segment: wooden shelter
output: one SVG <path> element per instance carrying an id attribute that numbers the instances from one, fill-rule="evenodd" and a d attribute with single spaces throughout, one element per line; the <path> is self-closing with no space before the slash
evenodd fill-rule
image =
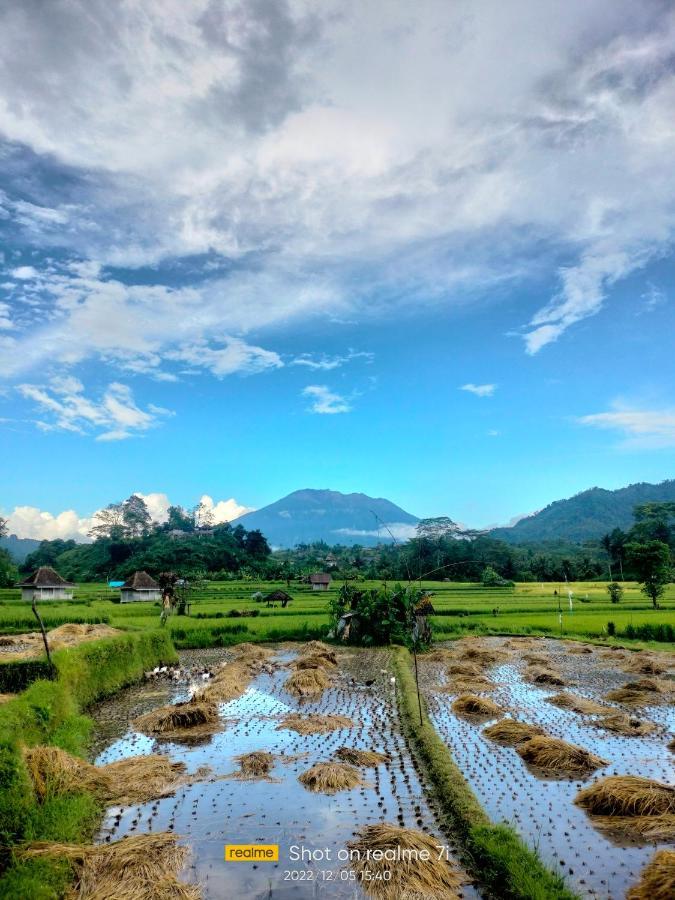
<path id="1" fill-rule="evenodd" d="M 154 601 L 161 600 L 162 594 L 159 584 L 145 571 L 137 571 L 121 586 L 121 602 Z"/>
<path id="2" fill-rule="evenodd" d="M 41 566 L 28 578 L 17 586 L 21 588 L 22 599 L 31 602 L 35 600 L 69 600 L 73 598 L 73 584 L 68 582 L 52 568 L 48 566 Z"/>

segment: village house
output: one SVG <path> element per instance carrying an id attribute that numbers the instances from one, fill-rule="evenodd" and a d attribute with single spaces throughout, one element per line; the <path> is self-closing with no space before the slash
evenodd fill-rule
<path id="1" fill-rule="evenodd" d="M 310 575 L 309 580 L 313 591 L 327 591 L 331 581 L 331 575 L 327 573 L 315 573 Z"/>
<path id="2" fill-rule="evenodd" d="M 31 602 L 35 600 L 68 600 L 73 599 L 73 584 L 66 581 L 53 568 L 46 566 L 41 566 L 28 578 L 17 586 L 21 588 L 22 599 Z"/>
<path id="3" fill-rule="evenodd" d="M 162 593 L 159 585 L 146 571 L 136 571 L 121 587 L 121 602 L 152 601 L 161 600 Z"/>

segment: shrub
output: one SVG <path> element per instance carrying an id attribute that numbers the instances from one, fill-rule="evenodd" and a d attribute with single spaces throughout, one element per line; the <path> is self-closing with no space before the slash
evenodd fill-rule
<path id="1" fill-rule="evenodd" d="M 614 622 L 610 620 L 607 624 L 607 632 L 608 636 L 615 636 L 616 634 L 616 626 Z"/>

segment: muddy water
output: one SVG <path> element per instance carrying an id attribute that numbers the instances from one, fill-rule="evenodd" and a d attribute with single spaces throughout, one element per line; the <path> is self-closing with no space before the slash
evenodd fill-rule
<path id="1" fill-rule="evenodd" d="M 202 885 L 204 900 L 230 898 L 341 898 L 366 896 L 358 885 L 343 880 L 345 863 L 337 861 L 337 854 L 364 824 L 386 821 L 429 832 L 448 845 L 436 825 L 434 813 L 425 799 L 420 781 L 400 731 L 388 653 L 356 651 L 342 653 L 333 684 L 318 701 L 297 701 L 281 687 L 290 673 L 286 667 L 257 677 L 240 699 L 221 705 L 224 730 L 193 745 L 152 739 L 134 731 L 127 723 L 142 712 L 189 696 L 188 684 L 138 684 L 92 710 L 96 724 L 96 762 L 101 764 L 139 753 L 162 752 L 187 764 L 189 773 L 208 765 L 213 773 L 212 779 L 179 789 L 173 797 L 126 808 L 109 809 L 99 840 L 114 840 L 128 834 L 169 829 L 182 836 L 192 849 L 190 868 L 185 877 Z M 377 768 L 363 769 L 368 786 L 330 795 L 309 793 L 297 779 L 299 774 L 317 762 L 329 760 L 340 745 L 387 752 L 392 760 Z M 288 730 L 276 730 L 279 720 L 292 711 L 347 715 L 357 726 L 321 735 L 302 736 Z M 257 750 L 267 750 L 281 757 L 271 773 L 275 781 L 245 781 L 217 778 L 237 769 L 233 756 Z M 224 863 L 224 844 L 271 843 L 280 845 L 279 863 Z M 227 659 L 227 650 L 187 651 L 181 655 L 182 666 L 212 665 Z M 306 862 L 290 860 L 290 847 L 329 851 L 330 860 Z M 275 661 L 288 662 L 296 653 L 281 649 Z M 474 888 L 467 884 L 464 897 L 479 897 Z M 302 758 L 284 762 L 282 756 Z"/>
<path id="2" fill-rule="evenodd" d="M 497 688 L 487 694 L 509 714 L 524 721 L 541 725 L 551 735 L 582 746 L 610 762 L 587 779 L 547 779 L 528 767 L 511 747 L 503 747 L 481 736 L 482 728 L 494 720 L 475 722 L 454 715 L 451 708 L 454 696 L 436 690 L 445 680 L 446 663 L 423 662 L 421 680 L 432 720 L 492 820 L 510 822 L 550 867 L 564 875 L 571 888 L 581 896 L 614 900 L 623 898 L 658 845 L 616 840 L 593 827 L 585 812 L 572 803 L 578 791 L 597 778 L 617 774 L 641 775 L 671 784 L 675 781 L 674 757 L 665 746 L 675 730 L 675 712 L 672 705 L 646 706 L 629 710 L 617 703 L 611 706 L 657 723 L 660 730 L 646 737 L 621 737 L 599 729 L 590 724 L 598 717 L 582 715 L 547 704 L 544 698 L 564 690 L 600 701 L 608 691 L 640 676 L 624 674 L 616 661 L 602 658 L 597 651 L 587 655 L 571 655 L 563 641 L 543 640 L 525 652 L 545 652 L 552 668 L 564 675 L 565 687 L 536 687 L 523 680 L 525 665 L 518 652 L 511 651 L 509 660 L 486 672 Z M 485 640 L 486 645 L 501 649 L 510 642 L 500 639 Z"/>

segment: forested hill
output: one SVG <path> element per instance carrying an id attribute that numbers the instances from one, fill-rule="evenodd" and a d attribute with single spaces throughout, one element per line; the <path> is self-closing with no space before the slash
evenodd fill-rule
<path id="1" fill-rule="evenodd" d="M 18 538 L 16 535 L 12 534 L 8 536 L 0 539 L 0 548 L 7 550 L 16 563 L 22 563 L 28 555 L 34 551 L 39 547 L 40 541 L 28 538 Z"/>
<path id="2" fill-rule="evenodd" d="M 513 543 L 552 541 L 581 541 L 598 539 L 615 528 L 628 529 L 633 523 L 633 510 L 635 506 L 646 502 L 675 501 L 675 480 L 668 480 L 658 484 L 638 483 L 613 491 L 595 487 L 564 500 L 556 501 L 534 515 L 522 519 L 513 527 L 493 529 L 490 536 Z"/>

